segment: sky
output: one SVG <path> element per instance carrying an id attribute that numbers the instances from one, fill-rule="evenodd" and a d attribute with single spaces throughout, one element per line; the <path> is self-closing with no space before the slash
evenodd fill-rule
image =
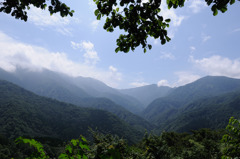
<path id="1" fill-rule="evenodd" d="M 172 40 L 163 46 L 158 39 L 149 38 L 148 42 L 153 45 L 153 48 L 145 54 L 140 46 L 133 52 L 125 53 L 121 52 L 115 53 L 116 44 L 116 40 L 122 32 L 117 29 L 111 34 L 103 29 L 104 17 L 99 21 L 95 18 L 94 11 L 96 7 L 92 0 L 78 1 L 80 0 L 61 0 L 75 11 L 74 16 L 63 18 L 56 14 L 51 16 L 47 10 L 42 10 L 32 7 L 28 12 L 28 21 L 24 22 L 4 13 L 0 13 L 0 68 L 10 72 L 14 72 L 17 66 L 32 71 L 40 71 L 43 69 L 48 69 L 76 77 L 78 76 L 91 77 L 99 80 L 114 88 L 122 89 L 142 86 L 150 84 L 158 84 L 158 86 L 166 86 L 175 87 L 187 84 L 207 75 L 218 76 L 225 76 L 235 78 L 240 78 L 240 46 L 239 41 L 240 33 L 239 8 L 240 2 L 228 7 L 228 11 L 224 13 L 219 12 L 218 16 L 213 16 L 211 8 L 206 5 L 204 0 L 188 0 L 183 8 L 174 9 L 168 10 L 163 0 L 160 13 L 165 19 L 171 18 L 170 26 L 168 29 L 168 33 Z"/>

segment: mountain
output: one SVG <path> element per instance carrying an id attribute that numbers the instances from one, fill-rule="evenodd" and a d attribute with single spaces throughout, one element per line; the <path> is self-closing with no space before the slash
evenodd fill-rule
<path id="1" fill-rule="evenodd" d="M 134 97 L 142 103 L 143 103 L 146 108 L 150 103 L 154 100 L 158 98 L 163 97 L 169 94 L 169 93 L 174 89 L 166 86 L 161 86 L 159 87 L 155 84 L 151 84 L 153 85 L 148 85 L 140 87 L 132 88 L 128 89 L 124 89 L 120 90 L 120 92 L 128 95 Z"/>
<path id="2" fill-rule="evenodd" d="M 144 119 L 130 112 L 122 106 L 115 103 L 107 98 L 95 97 L 91 95 L 91 91 L 88 91 L 87 88 L 90 90 L 95 90 L 92 92 L 98 92 L 94 88 L 95 84 L 97 89 L 108 90 L 108 92 L 117 92 L 114 89 L 107 86 L 101 82 L 97 80 L 90 78 L 85 78 L 81 77 L 75 78 L 63 75 L 52 71 L 44 70 L 37 72 L 30 71 L 19 69 L 12 73 L 10 73 L 0 69 L 0 78 L 11 82 L 16 84 L 26 89 L 39 95 L 55 99 L 64 102 L 73 104 L 78 106 L 96 108 L 108 111 L 116 115 L 121 119 L 128 123 L 133 127 L 139 128 L 140 130 L 145 131 L 144 129 L 151 130 L 155 127 Z M 116 99 L 118 100 L 123 100 L 123 102 L 129 102 L 123 98 Z M 116 98 L 119 97 L 116 94 Z M 91 87 L 87 85 L 93 86 Z"/>
<path id="3" fill-rule="evenodd" d="M 117 89 L 113 89 L 102 82 L 95 79 L 82 77 L 72 77 L 62 74 L 50 71 L 45 69 L 40 71 L 29 71 L 25 69 L 18 68 L 15 72 L 11 73 L 7 72 L 3 70 L 0 70 L 0 79 L 6 80 L 14 83 L 18 85 L 39 95 L 56 99 L 65 102 L 67 102 L 78 105 L 81 103 L 81 99 L 86 98 L 95 97 L 102 98 L 108 98 L 132 113 L 139 114 L 143 109 L 143 104 L 133 97 L 120 93 Z"/>
<path id="4" fill-rule="evenodd" d="M 240 116 L 240 90 L 213 97 L 205 98 L 194 101 L 188 104 L 184 107 L 180 109 L 175 117 L 171 119 L 166 121 L 161 127 L 160 130 L 170 131 L 185 132 L 189 132 L 190 130 L 194 130 L 202 128 L 221 129 L 225 128 L 225 127 L 228 123 L 229 118 L 232 116 L 239 118 Z"/>
<path id="5" fill-rule="evenodd" d="M 94 109 L 87 108 L 83 108 L 70 104 L 65 103 L 52 99 L 36 95 L 16 85 L 6 81 L 0 80 L 0 112 L 1 116 L 0 121 L 0 134 L 6 136 L 10 138 L 14 138 L 20 136 L 28 136 L 33 137 L 38 136 L 45 136 L 63 139 L 66 140 L 79 137 L 81 134 L 89 138 L 88 128 L 90 127 L 94 129 L 98 128 L 99 131 L 107 133 L 116 134 L 129 140 L 130 143 L 134 143 L 142 137 L 143 133 L 135 129 L 131 126 L 114 115 L 106 111 Z"/>
<path id="6" fill-rule="evenodd" d="M 80 77 L 72 78 L 68 77 L 69 81 L 74 84 L 78 87 L 82 89 L 89 94 L 94 97 L 100 97 L 107 98 L 111 100 L 117 104 L 120 105 L 129 111 L 135 114 L 139 114 L 144 108 L 143 104 L 140 102 L 135 98 L 132 96 L 127 95 L 122 93 L 118 90 L 110 87 L 108 86 L 104 83 L 98 80 L 92 78 L 86 77 L 82 77 L 78 76 Z"/>
<path id="7" fill-rule="evenodd" d="M 240 80 L 226 77 L 216 76 L 207 76 L 187 85 L 176 88 L 166 96 L 164 97 L 159 98 L 153 101 L 142 113 L 143 117 L 152 123 L 157 124 L 155 125 L 160 125 L 166 121 L 167 120 L 175 116 L 179 109 L 196 100 L 204 98 L 208 98 L 217 96 L 222 94 L 227 93 L 238 90 L 240 89 Z"/>

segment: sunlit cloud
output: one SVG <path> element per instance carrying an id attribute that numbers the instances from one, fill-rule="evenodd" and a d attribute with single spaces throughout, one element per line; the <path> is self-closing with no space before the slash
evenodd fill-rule
<path id="1" fill-rule="evenodd" d="M 162 59 L 167 59 L 174 60 L 175 58 L 175 57 L 172 53 L 166 52 L 161 52 L 161 54 L 159 58 Z"/>
<path id="2" fill-rule="evenodd" d="M 176 87 L 185 85 L 193 82 L 199 79 L 200 78 L 202 77 L 200 76 L 195 74 L 189 73 L 191 72 L 187 72 L 181 71 L 183 72 L 176 72 L 175 74 L 178 78 L 178 80 L 172 84 L 172 87 Z"/>
<path id="3" fill-rule="evenodd" d="M 28 12 L 28 21 L 41 28 L 43 28 L 47 27 L 59 32 L 60 33 L 64 35 L 71 35 L 71 29 L 69 26 L 70 24 L 77 23 L 77 24 L 81 22 L 80 21 L 78 18 L 72 17 L 61 17 L 58 13 L 51 15 L 50 15 L 49 11 L 40 9 L 33 6 L 31 6 L 31 8 Z"/>
<path id="4" fill-rule="evenodd" d="M 161 10 L 160 15 L 161 15 L 166 19 L 170 18 L 171 20 L 172 25 L 175 27 L 176 27 L 180 26 L 182 22 L 186 17 L 182 15 L 179 15 L 177 14 L 175 9 L 168 9 L 167 5 L 166 3 L 162 3 L 160 9 L 161 7 Z"/>
<path id="5" fill-rule="evenodd" d="M 141 87 L 147 85 L 149 85 L 149 83 L 143 82 L 139 82 L 138 81 L 130 83 L 131 86 L 136 87 Z"/>
<path id="6" fill-rule="evenodd" d="M 93 31 L 96 31 L 99 25 L 100 21 L 99 20 L 95 20 L 93 21 L 92 21 L 90 25 L 91 25 Z"/>
<path id="7" fill-rule="evenodd" d="M 202 34 L 202 42 L 205 42 L 212 38 L 210 35 Z"/>
<path id="8" fill-rule="evenodd" d="M 102 81 L 108 85 L 114 87 L 119 87 L 119 82 L 122 78 L 122 74 L 114 67 L 112 66 L 108 68 L 104 69 L 102 68 L 98 68 L 94 65 L 85 62 L 81 63 L 70 60 L 65 52 L 53 52 L 42 47 L 37 46 L 24 43 L 17 41 L 0 31 L 0 46 L 1 50 L 0 59 L 0 68 L 1 68 L 9 72 L 14 72 L 18 67 L 32 71 L 40 71 L 46 69 L 57 72 L 63 73 L 75 77 L 80 76 L 87 77 L 91 77 Z M 83 41 L 80 46 L 85 53 L 83 57 L 92 61 L 98 59 L 97 53 L 94 49 L 94 45 L 90 42 Z"/>
<path id="9" fill-rule="evenodd" d="M 85 60 L 85 64 L 91 65 L 95 65 L 99 60 L 100 62 L 100 59 L 97 52 L 96 52 L 94 48 L 94 44 L 89 41 L 83 41 L 79 43 L 78 43 L 71 41 L 71 47 L 74 49 L 79 49 L 84 52 L 84 55 L 83 56 Z"/>
<path id="10" fill-rule="evenodd" d="M 209 75 L 218 76 L 226 76 L 236 78 L 240 78 L 240 59 L 236 59 L 232 60 L 226 57 L 218 56 L 220 55 L 216 55 L 208 58 L 196 59 L 193 58 L 195 57 L 190 57 L 192 63 L 198 68 Z"/>
<path id="11" fill-rule="evenodd" d="M 166 80 L 162 80 L 158 81 L 157 85 L 158 87 L 165 86 L 170 86 L 169 82 Z"/>
<path id="12" fill-rule="evenodd" d="M 192 54 L 194 51 L 196 51 L 196 47 L 192 46 L 190 46 L 190 50 Z"/>
<path id="13" fill-rule="evenodd" d="M 190 3 L 188 7 L 189 8 L 191 9 L 193 13 L 198 13 L 202 10 L 207 7 L 206 2 L 205 2 L 202 0 L 192 0 L 188 2 Z"/>
<path id="14" fill-rule="evenodd" d="M 122 75 L 118 70 L 117 68 L 111 65 L 110 67 L 109 65 L 110 77 L 114 82 L 114 80 L 119 81 L 123 80 L 122 79 Z"/>
<path id="15" fill-rule="evenodd" d="M 170 26 L 168 30 L 167 28 L 168 32 L 168 36 L 171 38 L 174 38 L 175 32 L 176 32 L 178 27 L 180 26 L 182 22 L 186 17 L 182 15 L 180 15 L 176 12 L 178 11 L 174 9 L 168 9 L 167 5 L 166 3 L 162 3 L 160 9 L 161 7 L 161 10 L 160 15 L 164 17 L 166 19 L 171 19 Z"/>

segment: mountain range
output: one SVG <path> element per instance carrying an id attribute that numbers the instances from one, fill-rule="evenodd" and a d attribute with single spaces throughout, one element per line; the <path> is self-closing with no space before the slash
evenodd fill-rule
<path id="1" fill-rule="evenodd" d="M 222 98 L 222 102 L 226 104 L 223 107 L 229 110 L 229 114 L 225 116 L 225 119 L 222 125 L 223 126 L 229 118 L 229 116 L 233 115 L 239 112 L 236 108 L 236 112 L 230 108 L 231 102 L 235 102 L 235 98 L 233 98 L 232 93 L 236 96 L 240 96 L 240 80 L 226 77 L 207 76 L 192 83 L 176 88 L 167 95 L 167 96 L 155 99 L 142 113 L 142 116 L 149 121 L 160 127 L 161 130 L 177 131 L 181 129 L 170 129 L 169 122 L 174 120 L 180 122 L 180 121 L 185 122 L 187 121 L 180 120 L 183 116 L 187 114 L 193 118 L 188 118 L 189 121 L 196 120 L 191 124 L 195 123 L 195 127 L 199 128 L 206 127 L 214 127 L 212 126 L 204 125 L 200 125 L 195 122 L 203 120 L 198 117 L 203 115 L 194 115 L 194 112 L 200 112 L 203 108 L 205 112 L 211 111 L 214 106 L 219 106 L 220 111 L 220 103 L 216 102 L 216 98 Z M 215 111 L 211 112 L 217 116 L 221 116 L 219 112 L 217 107 Z M 235 107 L 238 108 L 240 107 L 240 103 L 237 103 Z M 176 122 L 175 125 L 179 125 Z"/>
<path id="2" fill-rule="evenodd" d="M 240 117 L 240 80 L 226 77 L 216 76 L 207 76 L 189 84 L 175 88 L 165 87 L 159 87 L 154 84 L 141 87 L 120 90 L 112 88 L 100 81 L 95 79 L 83 77 L 72 77 L 47 70 L 35 71 L 35 72 L 19 68 L 14 72 L 7 72 L 1 69 L 0 72 L 1 99 L 0 103 L 2 115 L 0 121 L 1 128 L 0 132 L 9 137 L 14 137 L 17 135 L 24 135 L 47 136 L 52 134 L 55 137 L 63 138 L 76 136 L 80 132 L 87 135 L 86 130 L 90 127 L 94 128 L 97 127 L 102 131 L 113 133 L 127 138 L 133 143 L 137 141 L 143 135 L 146 130 L 157 132 L 167 131 L 188 132 L 192 130 L 203 128 L 221 129 L 226 125 L 230 116 Z M 49 125 L 46 121 L 52 121 Z M 42 131 L 39 127 L 44 127 Z M 65 132 L 60 132 L 62 128 Z M 85 125 L 79 127 L 78 125 Z M 14 130 L 9 133 L 11 129 Z"/>
<path id="3" fill-rule="evenodd" d="M 72 138 L 78 138 L 80 134 L 89 137 L 88 128 L 97 129 L 102 132 L 116 134 L 127 139 L 132 143 L 133 143 L 140 139 L 142 135 L 141 132 L 131 127 L 131 126 L 114 115 L 105 111 L 96 109 L 84 108 L 61 102 L 48 98 L 39 96 L 7 81 L 0 80 L 0 112 L 1 116 L 0 121 L 0 134 L 8 137 L 13 139 L 19 136 L 28 136 L 32 137 L 39 136 L 45 136 L 63 139 L 68 140 Z"/>

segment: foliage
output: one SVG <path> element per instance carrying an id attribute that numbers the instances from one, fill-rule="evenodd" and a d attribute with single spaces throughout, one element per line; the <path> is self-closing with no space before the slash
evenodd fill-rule
<path id="1" fill-rule="evenodd" d="M 47 156 L 43 148 L 42 144 L 33 139 L 28 139 L 21 137 L 20 137 L 16 139 L 16 143 L 18 144 L 21 143 L 29 144 L 29 145 L 34 147 L 37 151 L 35 152 L 29 157 L 26 159 L 32 159 L 30 158 L 39 159 L 47 159 L 50 157 L 48 156 Z"/>
<path id="2" fill-rule="evenodd" d="M 65 147 L 61 153 L 58 157 L 60 159 L 75 159 L 77 158 L 90 159 L 154 159 L 158 158 L 165 159 L 201 159 L 205 158 L 212 159 L 221 159 L 219 158 L 227 159 L 239 157 L 239 147 L 239 123 L 240 122 L 231 117 L 227 130 L 230 128 L 230 132 L 236 135 L 234 139 L 228 140 L 229 132 L 221 138 L 223 131 L 214 131 L 209 129 L 205 129 L 195 130 L 190 134 L 186 133 L 164 132 L 159 136 L 152 134 L 145 134 L 145 136 L 139 144 L 130 146 L 127 144 L 126 140 L 120 138 L 114 135 L 108 134 L 105 135 L 99 132 L 90 130 L 93 138 L 92 142 L 89 142 L 83 137 L 81 135 L 79 139 L 72 139 Z M 50 158 L 46 152 L 42 149 L 47 147 L 43 146 L 38 142 L 33 139 L 28 139 L 20 137 L 15 141 L 18 143 L 26 143 L 31 146 L 35 148 L 35 150 L 31 150 L 32 154 L 31 153 L 24 157 L 14 156 L 16 158 Z M 1 144 L 4 144 L 6 149 L 8 147 L 6 144 L 10 141 L 5 141 L 1 139 L 0 146 L 1 149 Z M 9 146 L 10 153 L 19 153 L 16 148 L 13 152 Z M 238 130 L 238 135 L 231 131 L 235 128 Z M 8 156 L 8 158 L 14 157 L 10 154 Z M 0 157 L 2 154 L 0 151 Z M 235 149 L 235 151 L 231 150 Z"/>
<path id="3" fill-rule="evenodd" d="M 65 149 L 65 153 L 62 153 L 59 157 L 59 159 L 73 159 L 78 158 L 76 159 L 80 158 L 87 159 L 86 152 L 86 150 L 90 150 L 88 144 L 87 145 L 87 141 L 82 135 L 80 139 L 72 139 L 70 142 L 70 144 L 66 145 Z"/>
<path id="4" fill-rule="evenodd" d="M 116 116 L 110 113 L 103 110 L 92 109 L 88 108 L 84 108 L 43 97 L 38 96 L 17 86 L 5 81 L 0 81 L 0 112 L 1 116 L 0 121 L 0 134 L 7 136 L 9 138 L 13 139 L 19 136 L 38 137 L 48 137 L 57 138 L 63 140 L 69 140 L 72 138 L 77 138 L 81 134 L 87 137 L 90 137 L 90 135 L 87 131 L 89 127 L 95 128 L 98 127 L 99 131 L 107 133 L 116 134 L 129 140 L 129 142 L 134 143 L 140 140 L 144 133 L 137 130 L 125 122 L 121 120 Z"/>
<path id="5" fill-rule="evenodd" d="M 229 123 L 226 128 L 227 132 L 222 138 L 222 141 L 225 145 L 224 151 L 223 152 L 224 156 L 222 157 L 223 159 L 240 158 L 240 122 L 239 120 L 234 118 L 235 117 L 231 117 L 229 120 Z"/>
<path id="6" fill-rule="evenodd" d="M 165 44 L 171 40 L 167 34 L 167 29 L 171 20 L 169 19 L 164 19 L 164 17 L 160 15 L 161 11 L 160 7 L 162 2 L 161 0 L 149 0 L 148 2 L 144 2 L 141 0 L 94 0 L 97 6 L 97 8 L 94 13 L 99 21 L 103 15 L 107 17 L 103 28 L 109 32 L 113 32 L 117 26 L 120 30 L 124 30 L 128 34 L 120 34 L 119 38 L 116 40 L 117 44 L 116 52 L 122 51 L 126 53 L 131 49 L 132 51 L 141 44 L 145 52 L 153 47 L 147 42 L 148 36 L 161 40 L 161 44 Z M 51 0 L 51 3 L 48 7 L 46 0 L 6 0 L 0 3 L 0 12 L 4 12 L 13 16 L 18 19 L 21 19 L 27 21 L 27 14 L 26 10 L 30 8 L 30 4 L 38 8 L 45 9 L 47 6 L 50 13 L 51 14 L 59 12 L 62 17 L 69 15 L 72 16 L 74 11 L 70 10 L 70 9 L 66 4 L 61 2 L 58 0 Z M 214 16 L 218 14 L 218 11 L 226 12 L 228 4 L 233 5 L 235 2 L 235 0 L 205 0 L 206 4 L 210 6 Z M 183 7 L 186 0 L 166 0 L 169 9 L 174 8 Z"/>
<path id="7" fill-rule="evenodd" d="M 54 13 L 60 12 L 60 14 L 62 17 L 69 16 L 67 15 L 73 16 L 74 11 L 69 8 L 65 3 L 63 3 L 59 0 L 51 0 L 51 1 L 50 5 L 46 0 L 5 0 L 5 1 L 0 3 L 0 12 L 4 12 L 8 14 L 10 14 L 17 19 L 21 19 L 22 20 L 27 21 L 28 16 L 27 15 L 27 11 L 25 10 L 29 10 L 31 5 L 34 5 L 32 6 L 42 9 L 46 9 L 48 6 L 48 10 L 52 16 L 53 12 Z"/>

